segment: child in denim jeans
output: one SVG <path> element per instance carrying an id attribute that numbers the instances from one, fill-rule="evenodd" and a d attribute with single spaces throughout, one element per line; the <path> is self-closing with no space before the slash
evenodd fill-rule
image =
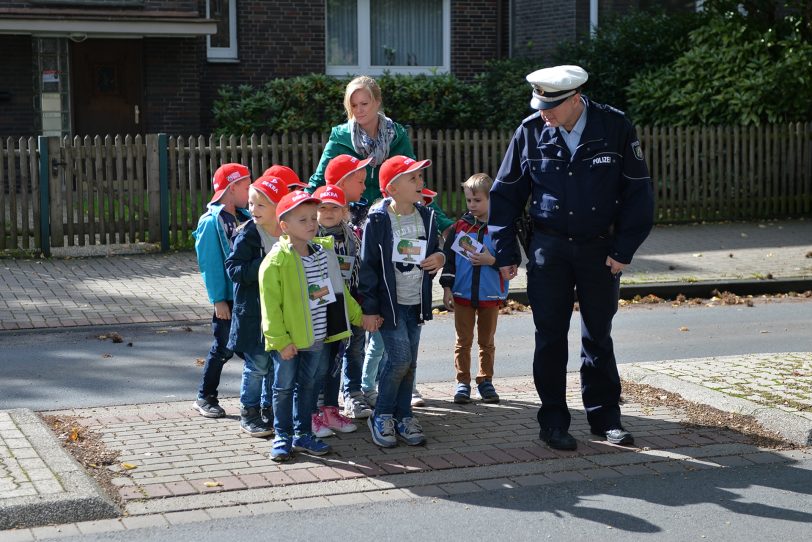
<path id="1" fill-rule="evenodd" d="M 412 414 L 411 402 L 421 325 L 432 318 L 431 295 L 431 274 L 442 268 L 445 258 L 440 248 L 434 212 L 423 204 L 423 182 L 421 170 L 431 165 L 430 160 L 418 161 L 402 156 L 394 156 L 381 165 L 379 180 L 381 192 L 387 196 L 370 210 L 364 231 L 359 284 L 365 330 L 372 332 L 380 328 L 387 355 L 381 367 L 377 401 L 373 414 L 368 420 L 373 442 L 385 448 L 396 446 L 398 437 L 409 445 L 418 445 L 426 442 L 422 428 Z"/>
<path id="2" fill-rule="evenodd" d="M 276 177 L 262 176 L 251 185 L 249 192 L 249 210 L 253 218 L 240 227 L 231 255 L 227 258 L 225 264 L 228 275 L 234 283 L 234 307 L 228 348 L 244 353 L 244 365 L 240 397 L 241 407 L 240 429 L 254 437 L 266 437 L 273 433 L 271 354 L 266 352 L 261 327 L 258 275 L 260 265 L 264 257 L 278 240 L 281 231 L 275 216 L 276 206 L 288 190 L 283 181 Z"/>
<path id="3" fill-rule="evenodd" d="M 372 158 L 360 159 L 348 154 L 342 154 L 331 159 L 324 172 L 325 186 L 337 188 L 345 197 L 347 213 L 341 224 L 330 228 L 322 228 L 320 235 L 333 234 L 337 242 L 337 253 L 353 257 L 351 271 L 346 279 L 351 293 L 356 300 L 360 302 L 358 291 L 358 271 L 360 267 L 361 226 L 366 217 L 367 203 L 362 196 L 365 189 L 366 169 Z M 352 336 L 343 356 L 343 384 L 344 416 L 353 419 L 364 419 L 371 415 L 372 409 L 364 394 L 362 386 L 362 376 L 365 360 L 365 331 L 360 327 L 352 327 Z M 347 224 L 346 215 L 351 215 L 351 222 Z M 320 218 L 320 225 L 333 224 L 330 220 L 322 224 Z M 327 189 L 319 187 L 316 192 Z"/>
<path id="4" fill-rule="evenodd" d="M 213 176 L 214 193 L 205 213 L 200 217 L 197 228 L 193 233 L 199 267 L 207 292 L 209 300 L 214 306 L 212 321 L 213 342 L 205 362 L 197 399 L 191 407 L 205 417 L 216 418 L 225 417 L 225 411 L 218 403 L 218 389 L 223 366 L 234 355 L 227 345 L 230 331 L 233 302 L 233 285 L 225 270 L 225 261 L 232 249 L 232 240 L 240 222 L 250 219 L 246 210 L 250 180 L 250 173 L 247 167 L 236 163 L 228 163 L 218 167 Z"/>
<path id="5" fill-rule="evenodd" d="M 271 453 L 272 461 L 286 461 L 293 450 L 324 456 L 331 448 L 312 433 L 311 415 L 316 409 L 317 394 L 326 374 L 329 358 L 329 344 L 350 337 L 350 323 L 361 323 L 361 310 L 345 286 L 333 247 L 333 238 L 315 238 L 318 229 L 317 216 L 318 199 L 300 190 L 285 195 L 277 206 L 276 215 L 284 234 L 263 261 L 259 270 L 262 329 L 267 351 L 274 351 L 274 374 L 273 397 L 275 436 Z"/>

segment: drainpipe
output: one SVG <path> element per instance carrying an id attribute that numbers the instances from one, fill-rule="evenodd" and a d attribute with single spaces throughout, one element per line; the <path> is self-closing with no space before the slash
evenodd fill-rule
<path id="1" fill-rule="evenodd" d="M 598 0 L 590 0 L 589 16 L 590 36 L 594 36 L 596 31 L 598 27 Z"/>

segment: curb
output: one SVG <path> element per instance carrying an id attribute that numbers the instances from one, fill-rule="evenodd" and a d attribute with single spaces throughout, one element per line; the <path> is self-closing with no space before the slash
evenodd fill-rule
<path id="1" fill-rule="evenodd" d="M 55 437 L 38 416 L 28 409 L 17 409 L 7 411 L 13 422 L 64 488 L 64 492 L 20 497 L 0 498 L 0 530 L 69 522 L 115 518 L 119 516 L 119 511 L 115 504 L 106 496 L 84 470 L 62 447 Z"/>
<path id="2" fill-rule="evenodd" d="M 812 278 L 804 277 L 791 277 L 787 278 L 758 280 L 738 279 L 723 279 L 707 281 L 687 282 L 657 282 L 633 284 L 620 284 L 620 299 L 630 300 L 637 296 L 644 297 L 648 295 L 653 295 L 665 299 L 673 299 L 682 294 L 689 298 L 709 298 L 713 296 L 714 290 L 730 292 L 742 296 L 751 295 L 776 294 L 812 290 Z M 508 292 L 508 298 L 524 305 L 528 305 L 529 301 L 526 289 L 516 289 Z M 441 300 L 437 301 L 432 300 L 433 309 L 446 310 Z"/>
<path id="3" fill-rule="evenodd" d="M 644 384 L 680 395 L 686 400 L 731 413 L 752 416 L 765 428 L 778 434 L 788 441 L 803 447 L 812 445 L 812 420 L 741 398 L 734 397 L 702 386 L 697 384 L 637 367 L 631 363 L 618 366 L 621 378 L 640 384 Z"/>

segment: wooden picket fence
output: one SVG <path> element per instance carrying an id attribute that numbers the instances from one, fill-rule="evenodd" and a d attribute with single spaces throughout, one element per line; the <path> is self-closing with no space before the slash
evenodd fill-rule
<path id="1" fill-rule="evenodd" d="M 162 242 L 161 231 L 167 232 L 170 246 L 190 246 L 190 235 L 211 194 L 211 174 L 223 162 L 239 162 L 248 166 L 256 177 L 274 162 L 289 165 L 305 180 L 317 167 L 328 133 L 285 133 L 246 137 L 189 137 L 127 136 L 0 139 L 0 250 L 41 248 L 41 212 L 40 171 L 47 171 L 49 241 L 53 247 L 95 244 Z M 812 214 L 812 123 L 755 127 L 639 127 L 638 132 L 655 185 L 657 221 L 674 223 L 701 220 L 730 220 L 795 217 Z M 474 130 L 412 130 L 410 134 L 417 157 L 432 159 L 433 165 L 427 172 L 427 185 L 441 193 L 439 204 L 449 216 L 459 216 L 466 206 L 459 186 L 471 173 L 483 171 L 495 176 L 512 134 L 508 131 Z M 48 152 L 42 155 L 37 145 L 47 144 Z M 162 193 L 168 199 L 162 207 Z M 48 164 L 39 163 L 47 155 Z"/>

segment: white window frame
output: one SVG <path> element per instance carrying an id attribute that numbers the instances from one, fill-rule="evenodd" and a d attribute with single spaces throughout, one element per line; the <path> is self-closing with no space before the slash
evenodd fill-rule
<path id="1" fill-rule="evenodd" d="M 443 0 L 443 55 L 443 64 L 439 66 L 371 66 L 371 48 L 370 21 L 371 14 L 370 5 L 371 0 L 357 0 L 358 11 L 357 15 L 358 65 L 330 65 L 325 62 L 326 75 L 341 76 L 356 74 L 381 75 L 385 72 L 393 74 L 408 74 L 413 75 L 446 73 L 450 72 L 451 60 L 451 0 Z M 325 9 L 325 56 L 326 58 L 329 37 L 326 31 L 327 25 Z"/>
<path id="2" fill-rule="evenodd" d="M 207 60 L 210 62 L 234 62 L 238 61 L 237 18 L 237 0 L 231 0 L 229 3 L 229 47 L 213 47 L 211 44 L 211 36 L 206 36 L 207 48 Z M 211 0 L 206 0 L 206 17 L 211 20 Z"/>

